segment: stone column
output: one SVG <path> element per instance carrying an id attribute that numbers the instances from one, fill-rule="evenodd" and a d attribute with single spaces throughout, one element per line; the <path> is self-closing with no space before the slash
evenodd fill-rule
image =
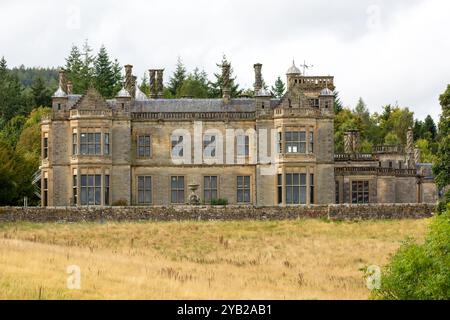
<path id="1" fill-rule="evenodd" d="M 258 63 L 254 64 L 255 77 L 255 81 L 254 86 L 255 94 L 260 90 L 262 89 L 262 73 L 261 75 L 262 64 Z"/>
<path id="2" fill-rule="evenodd" d="M 224 63 L 222 66 L 222 96 L 225 103 L 228 103 L 231 97 L 230 78 L 230 64 Z"/>
<path id="3" fill-rule="evenodd" d="M 156 70 L 152 69 L 150 69 L 149 72 L 149 78 L 150 98 L 154 98 L 153 99 L 157 97 L 156 77 Z"/>
<path id="4" fill-rule="evenodd" d="M 353 137 L 352 146 L 353 153 L 359 153 L 360 151 L 360 135 L 359 131 L 356 131 L 356 130 L 352 132 Z"/>
<path id="5" fill-rule="evenodd" d="M 65 92 L 67 92 L 67 81 L 65 71 L 64 69 L 60 69 L 59 72 L 59 87 Z"/>
<path id="6" fill-rule="evenodd" d="M 71 81 L 68 81 L 67 84 L 67 94 L 69 95 L 73 93 L 73 85 Z"/>
<path id="7" fill-rule="evenodd" d="M 345 132 L 344 135 L 344 153 L 349 154 L 351 154 L 353 149 L 352 132 Z"/>
<path id="8" fill-rule="evenodd" d="M 163 73 L 164 69 L 161 69 L 157 70 L 157 88 L 156 93 L 157 91 L 157 96 L 160 97 L 163 95 Z"/>
<path id="9" fill-rule="evenodd" d="M 125 65 L 125 88 L 130 94 L 130 95 L 134 96 L 133 83 L 132 70 L 133 66 L 128 64 L 129 65 Z"/>

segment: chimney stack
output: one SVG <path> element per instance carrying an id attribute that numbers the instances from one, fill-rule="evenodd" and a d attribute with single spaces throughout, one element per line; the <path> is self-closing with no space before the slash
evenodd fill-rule
<path id="1" fill-rule="evenodd" d="M 230 80 L 230 64 L 229 64 L 225 62 L 222 66 L 222 82 L 223 80 L 222 87 L 222 96 L 225 103 L 228 103 L 231 97 Z"/>
<path id="2" fill-rule="evenodd" d="M 133 66 L 128 64 L 124 66 L 125 68 L 125 84 L 124 86 L 126 90 L 130 93 L 130 95 L 134 96 L 133 83 L 133 81 L 132 70 Z"/>
<path id="3" fill-rule="evenodd" d="M 68 81 L 67 84 L 67 93 L 68 95 L 73 94 L 73 85 L 71 81 Z"/>
<path id="4" fill-rule="evenodd" d="M 255 94 L 260 90 L 262 89 L 262 73 L 261 75 L 262 64 L 258 63 L 256 63 L 255 65 L 254 63 L 255 81 L 254 86 Z"/>
<path id="5" fill-rule="evenodd" d="M 348 154 L 359 153 L 360 149 L 360 134 L 358 130 L 350 130 L 344 133 L 344 153 Z"/>
<path id="6" fill-rule="evenodd" d="M 150 98 L 152 98 L 153 99 L 157 97 L 156 77 L 156 70 L 153 69 L 149 69 L 149 80 Z"/>
<path id="7" fill-rule="evenodd" d="M 59 86 L 63 91 L 67 93 L 67 81 L 66 77 L 65 70 L 61 68 L 59 71 Z"/>
<path id="8" fill-rule="evenodd" d="M 413 131 L 411 127 L 409 127 L 407 131 L 407 140 L 406 151 L 409 153 L 413 153 L 414 145 L 414 140 Z"/>
<path id="9" fill-rule="evenodd" d="M 163 94 L 163 73 L 164 69 L 160 69 L 158 70 L 157 71 L 157 88 L 156 93 L 158 97 L 161 97 Z"/>

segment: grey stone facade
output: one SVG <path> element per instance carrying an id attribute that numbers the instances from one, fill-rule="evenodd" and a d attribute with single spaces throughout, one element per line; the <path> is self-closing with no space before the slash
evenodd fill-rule
<path id="1" fill-rule="evenodd" d="M 42 156 L 41 170 L 43 206 L 105 206 L 118 205 L 159 206 L 182 205 L 188 203 L 189 185 L 199 185 L 197 193 L 202 203 L 224 198 L 231 205 L 263 207 L 325 205 L 336 203 L 350 203 L 361 198 L 364 203 L 398 203 L 435 202 L 436 193 L 432 177 L 426 177 L 413 165 L 412 150 L 405 152 L 382 147 L 368 155 L 359 153 L 359 136 L 357 132 L 346 134 L 346 154 L 334 155 L 334 79 L 330 76 L 303 76 L 294 64 L 287 72 L 287 91 L 281 99 L 274 99 L 262 87 L 262 64 L 255 64 L 255 98 L 231 98 L 228 86 L 223 89 L 223 97 L 218 99 L 161 99 L 163 69 L 151 69 L 152 88 L 149 98 L 136 88 L 131 65 L 125 66 L 125 86 L 114 99 L 105 100 L 93 87 L 83 94 L 74 94 L 61 71 L 60 87 L 53 97 L 53 113 L 41 122 L 42 140 L 48 142 L 48 157 Z M 173 156 L 176 143 L 183 150 L 181 163 Z M 206 156 L 206 150 L 213 147 L 214 155 Z M 226 76 L 230 73 L 225 65 L 222 72 Z M 209 158 L 217 158 L 212 165 Z"/>

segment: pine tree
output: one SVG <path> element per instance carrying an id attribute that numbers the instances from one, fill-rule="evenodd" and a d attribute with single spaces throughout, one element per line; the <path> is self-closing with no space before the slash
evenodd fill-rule
<path id="1" fill-rule="evenodd" d="M 223 55 L 222 62 L 217 64 L 216 64 L 220 71 L 214 74 L 215 82 L 210 82 L 209 84 L 210 90 L 209 88 L 209 98 L 220 98 L 222 95 L 222 86 L 223 82 L 222 75 L 222 67 L 225 63 L 230 65 L 230 93 L 232 98 L 238 97 L 243 91 L 239 89 L 239 85 L 236 82 L 236 77 L 233 77 L 233 69 L 231 66 L 231 62 L 228 62 L 226 57 L 227 56 Z"/>
<path id="2" fill-rule="evenodd" d="M 281 98 L 286 90 L 284 82 L 281 79 L 279 75 L 274 84 L 275 85 L 271 87 L 271 90 L 273 94 L 276 98 Z"/>
<path id="3" fill-rule="evenodd" d="M 68 57 L 66 59 L 65 72 L 66 70 L 68 80 L 72 81 L 73 89 L 73 93 L 82 93 L 84 89 L 82 83 L 82 70 L 83 66 L 82 57 L 79 49 L 77 46 L 73 45 L 70 52 Z"/>
<path id="4" fill-rule="evenodd" d="M 334 113 L 337 114 L 341 112 L 344 108 L 343 109 L 343 105 L 339 97 L 339 92 L 335 91 L 334 94 L 335 94 L 334 107 Z"/>
<path id="5" fill-rule="evenodd" d="M 95 87 L 102 96 L 106 98 L 110 98 L 114 97 L 115 91 L 115 82 L 113 70 L 113 64 L 110 60 L 109 56 L 105 47 L 102 45 L 94 62 L 94 83 Z"/>
<path id="6" fill-rule="evenodd" d="M 112 67 L 113 73 L 114 84 L 114 88 L 113 92 L 115 96 L 118 92 L 119 92 L 122 87 L 123 78 L 122 73 L 122 68 L 120 64 L 117 59 L 115 59 Z"/>
<path id="7" fill-rule="evenodd" d="M 448 85 L 446 90 L 440 97 L 440 103 L 442 107 L 442 114 L 441 112 L 438 128 L 439 126 L 438 139 L 438 150 L 436 156 L 436 161 L 433 167 L 433 171 L 435 175 L 435 181 L 438 187 L 441 189 L 448 187 L 450 184 L 450 119 L 450 85 Z M 450 200 L 450 191 L 449 189 L 447 200 Z"/>
<path id="8" fill-rule="evenodd" d="M 23 89 L 17 76 L 13 74 L 9 71 L 7 67 L 7 63 L 4 57 L 0 61 L 0 118 L 3 118 L 4 122 L 8 121 L 16 115 L 21 114 L 25 114 L 27 110 L 24 100 Z"/>
<path id="9" fill-rule="evenodd" d="M 426 133 L 429 137 L 429 139 L 427 140 L 433 141 L 436 139 L 437 133 L 437 129 L 435 124 L 434 121 L 430 115 L 429 116 L 428 114 L 423 123 L 423 130 L 425 135 Z"/>
<path id="10" fill-rule="evenodd" d="M 51 95 L 44 82 L 42 78 L 41 77 L 37 77 L 33 83 L 31 87 L 32 96 L 33 100 L 33 105 L 37 107 L 38 106 L 45 106 L 50 107 L 51 105 Z"/>
<path id="11" fill-rule="evenodd" d="M 193 73 L 189 74 L 183 83 L 178 93 L 178 97 L 206 98 L 208 97 L 208 85 L 207 74 L 203 71 L 200 72 L 198 68 L 195 68 Z"/>
<path id="12" fill-rule="evenodd" d="M 80 75 L 80 88 L 83 93 L 90 87 L 93 82 L 94 70 L 93 65 L 95 60 L 93 56 L 92 55 L 92 49 L 89 45 L 87 40 L 86 39 L 84 45 L 83 43 L 82 60 L 82 65 Z"/>
<path id="13" fill-rule="evenodd" d="M 144 93 L 147 95 L 151 94 L 150 93 L 149 79 L 146 72 L 144 72 L 144 74 L 142 78 L 141 79 L 141 84 L 139 85 L 139 89 Z"/>
<path id="14" fill-rule="evenodd" d="M 173 75 L 170 79 L 169 82 L 168 87 L 167 87 L 171 94 L 171 95 L 175 97 L 179 92 L 179 91 L 183 84 L 186 78 L 186 70 L 184 65 L 180 57 L 178 57 L 175 71 Z"/>

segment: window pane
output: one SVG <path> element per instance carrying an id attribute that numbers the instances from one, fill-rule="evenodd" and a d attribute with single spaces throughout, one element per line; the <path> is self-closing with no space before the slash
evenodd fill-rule
<path id="1" fill-rule="evenodd" d="M 147 190 L 151 190 L 151 177 L 146 177 L 145 180 L 145 189 Z"/>
<path id="2" fill-rule="evenodd" d="M 86 143 L 87 141 L 87 134 L 85 133 L 81 133 L 80 136 L 80 142 L 82 143 Z"/>
<path id="3" fill-rule="evenodd" d="M 281 186 L 282 184 L 282 174 L 278 174 L 277 181 L 278 185 Z"/>
<path id="4" fill-rule="evenodd" d="M 179 177 L 178 178 L 178 188 L 180 189 L 184 189 L 184 178 L 185 177 L 181 176 Z"/>
<path id="5" fill-rule="evenodd" d="M 300 187 L 300 203 L 302 204 L 306 204 L 306 187 Z"/>
<path id="6" fill-rule="evenodd" d="M 88 187 L 88 203 L 90 204 L 94 204 L 94 188 L 92 187 Z"/>
<path id="7" fill-rule="evenodd" d="M 172 189 L 176 189 L 177 187 L 177 177 L 173 176 L 175 177 L 171 177 L 171 187 Z"/>
<path id="8" fill-rule="evenodd" d="M 287 204 L 291 204 L 292 202 L 292 187 L 286 186 L 286 202 Z"/>
<path id="9" fill-rule="evenodd" d="M 89 186 L 93 186 L 94 184 L 94 176 L 92 175 L 87 175 L 87 185 Z"/>
<path id="10" fill-rule="evenodd" d="M 173 203 L 177 203 L 177 191 L 172 190 L 171 193 L 171 202 Z"/>
<path id="11" fill-rule="evenodd" d="M 217 189 L 217 176 L 212 176 L 211 179 L 211 188 L 213 189 Z"/>
<path id="12" fill-rule="evenodd" d="M 209 189 L 205 189 L 204 192 L 205 201 L 208 202 L 210 202 L 211 198 L 210 192 Z"/>
<path id="13" fill-rule="evenodd" d="M 81 175 L 81 186 L 87 186 L 87 176 L 85 175 Z"/>
<path id="14" fill-rule="evenodd" d="M 243 197 L 244 199 L 243 195 L 243 191 L 241 190 L 237 190 L 237 202 L 243 202 Z"/>
<path id="15" fill-rule="evenodd" d="M 101 189 L 100 187 L 96 187 L 95 190 L 95 203 L 96 205 L 100 205 L 101 203 Z"/>
<path id="16" fill-rule="evenodd" d="M 250 192 L 249 190 L 245 190 L 244 193 L 244 202 L 250 202 Z"/>
<path id="17" fill-rule="evenodd" d="M 293 203 L 295 204 L 299 204 L 300 200 L 299 195 L 299 187 L 293 187 Z"/>
<path id="18" fill-rule="evenodd" d="M 249 176 L 245 176 L 244 179 L 244 186 L 247 188 L 251 187 L 250 186 L 250 178 Z"/>
<path id="19" fill-rule="evenodd" d="M 298 186 L 299 184 L 299 174 L 293 174 L 293 185 L 294 185 Z"/>
<path id="20" fill-rule="evenodd" d="M 140 191 L 142 190 L 138 191 L 138 201 L 139 203 L 143 203 L 144 201 L 144 191 Z"/>
<path id="21" fill-rule="evenodd" d="M 184 192 L 185 191 L 182 190 L 178 191 L 178 203 L 184 203 Z"/>
<path id="22" fill-rule="evenodd" d="M 210 178 L 209 176 L 205 176 L 204 179 L 204 187 L 205 189 L 209 189 L 210 187 Z"/>
<path id="23" fill-rule="evenodd" d="M 97 186 L 101 186 L 101 175 L 95 175 L 95 185 Z"/>
<path id="24" fill-rule="evenodd" d="M 286 174 L 286 184 L 287 186 L 292 185 L 292 174 Z"/>
<path id="25" fill-rule="evenodd" d="M 306 174 L 300 174 L 300 185 L 306 185 Z"/>

